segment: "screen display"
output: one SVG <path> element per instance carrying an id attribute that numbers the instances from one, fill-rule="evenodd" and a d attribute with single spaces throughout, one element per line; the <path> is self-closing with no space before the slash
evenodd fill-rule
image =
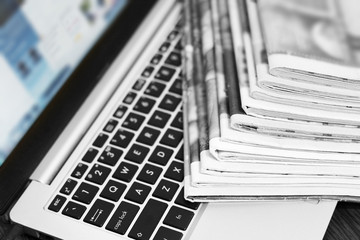
<path id="1" fill-rule="evenodd" d="M 31 1 L 21 0 L 1 0 L 0 5 L 0 166 L 39 115 L 79 63 L 126 4 L 129 0 L 58 0 L 54 1 L 42 0 Z"/>

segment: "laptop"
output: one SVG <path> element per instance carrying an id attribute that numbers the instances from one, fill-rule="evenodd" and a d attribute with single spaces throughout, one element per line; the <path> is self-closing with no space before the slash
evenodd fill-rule
<path id="1" fill-rule="evenodd" d="M 181 19 L 182 3 L 174 0 L 106 0 L 18 1 L 6 0 L 0 3 L 0 213 L 13 224 L 41 239 L 152 239 L 157 240 L 206 239 L 322 239 L 336 204 L 335 202 L 272 202 L 196 203 L 185 200 L 183 196 L 183 157 L 181 89 Z"/>

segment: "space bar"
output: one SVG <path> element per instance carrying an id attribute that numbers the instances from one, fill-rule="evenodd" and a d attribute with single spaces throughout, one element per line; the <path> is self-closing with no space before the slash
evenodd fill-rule
<path id="1" fill-rule="evenodd" d="M 167 204 L 153 199 L 150 199 L 143 210 L 136 222 L 131 230 L 129 234 L 129 237 L 137 240 L 148 240 L 152 234 L 154 230 L 158 224 L 167 207 Z"/>

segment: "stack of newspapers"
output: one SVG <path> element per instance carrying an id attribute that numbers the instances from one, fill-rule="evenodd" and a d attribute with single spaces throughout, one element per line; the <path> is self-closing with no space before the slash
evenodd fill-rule
<path id="1" fill-rule="evenodd" d="M 184 53 L 184 90 L 185 158 L 185 196 L 192 201 L 311 199 L 360 200 L 360 9 L 356 0 L 225 0 L 185 0 Z"/>

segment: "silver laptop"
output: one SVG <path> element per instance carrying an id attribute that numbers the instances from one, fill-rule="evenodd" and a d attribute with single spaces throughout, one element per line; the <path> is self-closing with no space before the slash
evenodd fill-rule
<path id="1" fill-rule="evenodd" d="M 40 0 L 16 1 L 6 0 L 0 2 L 0 209 L 2 216 L 9 216 L 11 223 L 22 227 L 37 237 L 63 239 L 151 239 L 158 240 L 205 239 L 322 239 L 336 203 L 332 202 L 255 202 L 211 204 L 192 203 L 183 198 L 183 157 L 181 87 L 181 2 L 173 0 L 65 0 L 54 1 Z"/>

